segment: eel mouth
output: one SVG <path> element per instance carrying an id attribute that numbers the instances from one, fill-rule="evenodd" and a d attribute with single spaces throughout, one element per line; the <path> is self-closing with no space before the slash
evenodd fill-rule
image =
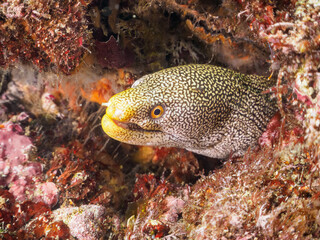
<path id="1" fill-rule="evenodd" d="M 154 146 L 159 144 L 159 142 L 163 142 L 163 139 L 166 138 L 164 133 L 160 131 L 154 130 L 147 130 L 142 128 L 136 124 L 120 121 L 113 119 L 106 114 L 102 118 L 101 124 L 104 131 L 108 136 L 119 141 L 131 144 L 138 145 L 152 145 Z"/>

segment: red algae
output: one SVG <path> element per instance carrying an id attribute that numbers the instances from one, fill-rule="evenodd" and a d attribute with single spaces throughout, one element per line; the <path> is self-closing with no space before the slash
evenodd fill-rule
<path id="1" fill-rule="evenodd" d="M 87 26 L 86 13 L 86 5 L 90 3 L 80 4 L 76 1 L 57 1 L 53 2 L 41 1 L 33 1 L 27 2 L 10 0 L 1 4 L 2 16 L 0 24 L 0 28 L 3 33 L 0 38 L 0 65 L 4 66 L 20 60 L 25 61 L 30 61 L 42 68 L 48 68 L 50 64 L 54 64 L 58 69 L 65 73 L 70 73 L 78 65 L 86 49 L 82 47 L 89 39 L 89 34 Z"/>
<path id="2" fill-rule="evenodd" d="M 14 196 L 5 190 L 0 190 L 0 196 L 1 204 L 0 217 L 2 224 L 2 231 L 7 234 L 6 239 L 24 239 L 38 237 L 38 238 L 44 235 L 43 231 L 40 235 L 39 230 L 34 232 L 35 236 L 32 232 L 30 227 L 39 229 L 42 225 L 38 223 L 35 225 L 31 224 L 39 217 L 43 220 L 42 214 L 49 215 L 51 212 L 50 208 L 44 203 L 40 202 L 36 203 L 31 201 L 27 201 L 22 203 L 15 202 Z M 29 222 L 29 224 L 25 230 L 25 225 Z"/>
<path id="3" fill-rule="evenodd" d="M 182 149 L 170 148 L 160 148 L 142 147 L 138 147 L 137 151 L 133 155 L 133 159 L 138 162 L 147 165 L 149 162 L 160 167 L 160 169 L 167 169 L 170 173 L 170 177 L 174 178 L 176 182 L 180 182 L 189 181 L 193 180 L 199 172 L 199 163 L 195 157 L 192 153 Z"/>
<path id="4" fill-rule="evenodd" d="M 152 159 L 152 163 L 162 166 L 171 171 L 171 175 L 174 177 L 177 182 L 189 181 L 193 179 L 193 177 L 199 173 L 199 164 L 197 160 L 192 153 L 181 149 L 167 148 L 155 148 L 155 154 Z"/>
<path id="5" fill-rule="evenodd" d="M 188 188 L 175 186 L 163 178 L 158 180 L 154 175 L 148 174 L 150 175 L 141 175 L 137 176 L 137 180 L 134 189 L 134 202 L 131 203 L 128 214 L 132 211 L 136 211 L 136 214 L 129 217 L 127 221 L 126 236 L 129 239 L 152 239 L 156 238 L 180 236 L 186 233 L 178 222 L 180 215 L 187 199 L 188 192 Z"/>

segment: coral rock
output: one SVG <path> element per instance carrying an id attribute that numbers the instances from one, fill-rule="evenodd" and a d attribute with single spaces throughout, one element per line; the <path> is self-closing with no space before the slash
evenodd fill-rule
<path id="1" fill-rule="evenodd" d="M 104 207 L 96 205 L 85 205 L 78 207 L 62 208 L 58 209 L 53 212 L 54 220 L 57 221 L 63 221 L 70 229 L 70 234 L 80 240 L 101 239 L 104 235 L 104 221 L 106 217 L 106 210 Z"/>

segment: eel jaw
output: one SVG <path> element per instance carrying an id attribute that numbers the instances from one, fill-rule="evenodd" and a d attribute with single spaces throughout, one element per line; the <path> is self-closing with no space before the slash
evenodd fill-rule
<path id="1" fill-rule="evenodd" d="M 117 120 L 113 119 L 106 113 L 103 117 L 101 122 L 104 132 L 112 138 L 125 143 L 136 145 L 140 145 L 159 146 L 163 144 L 169 140 L 167 135 L 161 131 L 147 130 L 142 128 L 136 124 L 124 122 Z"/>

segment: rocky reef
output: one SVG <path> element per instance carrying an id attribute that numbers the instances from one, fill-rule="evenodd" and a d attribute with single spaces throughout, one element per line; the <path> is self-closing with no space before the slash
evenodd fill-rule
<path id="1" fill-rule="evenodd" d="M 320 176 L 319 172 L 320 142 L 320 3 L 315 0 L 287 0 L 283 1 L 233 0 L 206 1 L 202 0 L 127 0 L 89 1 L 85 0 L 33 1 L 8 0 L 0 2 L 0 227 L 0 239 L 320 239 Z M 207 63 L 222 66 L 245 73 L 254 73 L 278 79 L 276 85 L 266 91 L 276 97 L 279 109 L 260 138 L 258 146 L 248 150 L 243 157 L 222 160 L 210 159 L 180 149 L 130 146 L 108 138 L 102 131 L 100 122 L 105 109 L 100 105 L 114 94 L 128 87 L 141 76 L 164 68 L 189 63 Z"/>

